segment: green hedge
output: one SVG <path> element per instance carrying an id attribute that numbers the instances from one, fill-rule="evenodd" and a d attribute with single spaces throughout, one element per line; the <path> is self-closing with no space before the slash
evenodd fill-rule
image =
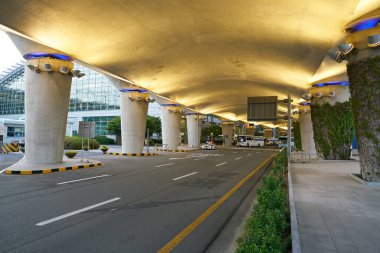
<path id="1" fill-rule="evenodd" d="M 66 136 L 65 138 L 64 149 L 69 150 L 67 149 L 74 150 L 81 150 L 82 148 L 82 138 L 76 137 L 70 137 Z M 96 140 L 92 139 L 90 139 L 90 149 L 97 149 L 101 146 L 100 145 Z M 86 150 L 87 146 L 88 140 L 87 138 L 84 138 L 83 144 L 84 144 L 83 146 Z"/>
<path id="2" fill-rule="evenodd" d="M 243 236 L 238 239 L 238 247 L 235 253 L 247 253 L 256 252 L 265 253 L 274 252 L 278 253 L 287 252 L 291 241 L 286 236 L 289 231 L 289 213 L 286 202 L 286 188 L 283 173 L 286 168 L 287 164 L 286 152 L 284 151 L 273 161 L 271 171 L 268 176 L 265 176 L 263 180 L 263 185 L 258 191 L 258 197 L 252 213 L 247 222 Z"/>
<path id="3" fill-rule="evenodd" d="M 96 136 L 95 138 L 98 143 L 102 145 L 111 145 L 115 143 L 116 142 L 112 139 L 105 136 Z"/>

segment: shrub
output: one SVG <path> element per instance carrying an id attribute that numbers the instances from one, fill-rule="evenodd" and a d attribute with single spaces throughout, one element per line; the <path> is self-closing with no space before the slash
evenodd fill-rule
<path id="1" fill-rule="evenodd" d="M 162 144 L 162 139 L 156 140 L 158 139 L 150 139 L 149 141 L 149 145 L 152 146 L 153 146 L 157 144 Z"/>
<path id="2" fill-rule="evenodd" d="M 66 151 L 65 154 L 68 158 L 72 158 L 76 156 L 77 152 L 75 151 Z"/>
<path id="3" fill-rule="evenodd" d="M 116 142 L 112 139 L 105 136 L 96 136 L 96 142 L 97 140 L 99 144 L 103 145 L 107 144 L 105 145 L 111 145 L 115 143 Z"/>
<path id="4" fill-rule="evenodd" d="M 242 237 L 238 239 L 238 247 L 236 252 L 240 253 L 253 252 L 273 252 L 280 253 L 286 251 L 288 244 L 283 239 L 289 226 L 287 217 L 288 213 L 286 202 L 286 194 L 284 188 L 284 183 L 283 172 L 287 161 L 285 149 L 273 162 L 269 175 L 264 177 L 262 188 L 258 190 L 258 195 L 257 202 L 246 225 L 245 231 Z"/>
<path id="5" fill-rule="evenodd" d="M 81 150 L 82 148 L 82 138 L 76 137 L 66 137 L 65 140 L 64 147 L 65 149 L 76 150 Z M 90 149 L 98 149 L 100 145 L 96 140 L 92 139 L 90 139 Z M 89 139 L 85 138 L 83 140 L 83 145 L 84 149 L 85 149 L 89 148 L 87 146 L 88 140 Z"/>
<path id="6" fill-rule="evenodd" d="M 101 151 L 105 154 L 109 149 L 107 146 L 103 145 L 100 149 L 101 149 Z"/>

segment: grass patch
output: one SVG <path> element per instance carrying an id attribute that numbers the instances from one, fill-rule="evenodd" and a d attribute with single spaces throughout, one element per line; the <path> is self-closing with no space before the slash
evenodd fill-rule
<path id="1" fill-rule="evenodd" d="M 289 211 L 287 201 L 287 182 L 285 177 L 287 170 L 287 159 L 286 150 L 284 150 L 273 160 L 269 174 L 264 177 L 262 186 L 257 192 L 258 196 L 257 201 L 247 222 L 243 235 L 237 240 L 238 246 L 235 253 L 279 253 L 288 252 L 291 246 L 289 218 Z"/>

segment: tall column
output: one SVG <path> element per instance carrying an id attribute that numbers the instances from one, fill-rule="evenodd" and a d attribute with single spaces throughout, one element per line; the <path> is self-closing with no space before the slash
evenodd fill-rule
<path id="1" fill-rule="evenodd" d="M 300 127 L 301 136 L 302 148 L 306 153 L 309 153 L 312 158 L 318 157 L 317 156 L 315 146 L 314 138 L 313 134 L 313 130 L 310 111 L 308 112 L 300 113 L 299 117 Z"/>
<path id="2" fill-rule="evenodd" d="M 188 145 L 189 147 L 198 148 L 200 143 L 201 129 L 201 118 L 200 114 L 196 113 L 189 113 L 186 115 L 187 123 Z"/>
<path id="3" fill-rule="evenodd" d="M 68 73 L 72 72 L 73 64 L 69 60 L 53 59 L 49 57 L 33 57 L 33 53 L 29 56 L 24 56 L 27 60 L 25 70 L 25 163 L 37 163 L 41 164 L 50 163 L 60 163 L 63 159 L 64 144 L 71 85 L 72 78 Z"/>
<path id="4" fill-rule="evenodd" d="M 271 138 L 273 135 L 273 130 L 271 129 L 264 129 L 264 137 L 267 138 Z"/>
<path id="5" fill-rule="evenodd" d="M 163 147 L 170 150 L 174 150 L 178 149 L 179 141 L 180 130 L 181 110 L 180 106 L 177 104 L 161 104 L 162 120 L 162 139 Z"/>
<path id="6" fill-rule="evenodd" d="M 72 58 L 45 46 L 13 34 L 8 34 L 15 45 L 26 60 L 25 67 L 25 164 L 46 164 L 59 163 L 63 161 L 64 141 L 65 137 L 72 76 L 82 77 L 84 75 L 78 71 L 72 71 L 73 67 Z"/>
<path id="7" fill-rule="evenodd" d="M 222 133 L 224 137 L 224 146 L 230 147 L 231 145 L 232 147 L 233 135 L 234 123 L 232 122 L 223 122 L 222 125 Z"/>
<path id="8" fill-rule="evenodd" d="M 248 124 L 246 128 L 246 135 L 255 135 L 255 126 L 251 126 Z"/>
<path id="9" fill-rule="evenodd" d="M 337 84 L 331 85 L 331 83 L 321 83 L 322 87 L 316 87 L 311 89 L 311 94 L 313 95 L 311 107 L 311 115 L 313 130 L 313 134 L 315 142 L 315 147 L 319 155 L 328 160 L 346 160 L 350 159 L 351 152 L 350 147 L 352 142 L 354 131 L 351 107 L 349 101 L 350 96 L 347 82 L 336 82 Z M 329 96 L 329 92 L 335 92 L 335 96 Z"/>
<path id="10" fill-rule="evenodd" d="M 361 175 L 365 180 L 375 182 L 380 182 L 380 87 L 380 28 L 379 21 L 376 22 L 377 15 L 373 18 L 368 18 L 361 21 L 361 24 L 366 24 L 365 29 L 358 29 L 355 23 L 348 25 L 350 34 L 347 36 L 346 43 L 356 48 L 348 53 L 348 60 L 347 71 L 350 83 L 351 103 L 353 110 L 357 141 L 360 160 Z"/>
<path id="11" fill-rule="evenodd" d="M 132 88 L 125 88 L 120 90 L 121 92 L 121 126 L 122 148 L 122 153 L 142 153 L 144 148 L 144 144 L 146 127 L 147 118 L 148 106 L 150 99 L 147 90 Z"/>

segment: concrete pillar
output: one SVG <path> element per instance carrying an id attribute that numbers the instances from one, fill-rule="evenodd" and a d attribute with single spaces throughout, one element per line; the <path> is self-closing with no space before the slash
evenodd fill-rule
<path id="1" fill-rule="evenodd" d="M 222 123 L 222 133 L 224 137 L 224 146 L 230 147 L 231 145 L 232 147 L 233 136 L 233 132 L 234 126 L 233 122 L 226 122 Z"/>
<path id="2" fill-rule="evenodd" d="M 43 71 L 39 72 L 25 67 L 25 163 L 58 163 L 62 162 L 63 156 L 65 135 L 72 77 L 67 74 L 63 74 L 58 71 L 50 71 L 52 72 Z M 46 58 L 27 60 L 26 65 L 32 65 L 42 69 L 43 64 L 49 64 L 59 69 L 60 65 L 66 66 L 70 72 L 74 66 L 70 61 L 57 60 L 53 60 Z"/>
<path id="3" fill-rule="evenodd" d="M 251 126 L 247 125 L 246 128 L 246 135 L 254 135 L 255 131 L 255 127 L 253 126 Z"/>
<path id="4" fill-rule="evenodd" d="M 72 58 L 57 51 L 13 34 L 8 34 L 15 45 L 26 60 L 25 67 L 25 164 L 52 164 L 62 162 L 63 158 L 64 144 L 66 128 L 73 69 Z"/>
<path id="5" fill-rule="evenodd" d="M 329 103 L 331 105 L 335 105 L 335 103 L 340 102 L 340 103 L 348 101 L 350 98 L 349 86 L 336 85 L 333 86 L 328 86 L 323 90 L 322 91 L 323 97 L 319 98 L 315 98 L 315 93 L 312 92 L 313 98 L 313 103 L 319 104 L 321 105 L 325 103 Z M 331 97 L 327 95 L 330 90 L 335 92 L 335 95 Z"/>
<path id="6" fill-rule="evenodd" d="M 145 90 L 141 89 L 129 88 L 120 89 L 121 93 L 121 126 L 122 148 L 122 153 L 143 153 L 145 136 L 147 118 L 148 106 L 150 98 L 149 97 L 149 93 Z"/>
<path id="7" fill-rule="evenodd" d="M 239 129 L 239 133 L 240 135 L 244 135 L 246 131 L 246 126 L 244 123 L 240 125 Z"/>
<path id="8" fill-rule="evenodd" d="M 317 137 L 314 141 L 318 155 L 328 160 L 334 160 L 349 159 L 350 155 L 350 146 L 352 140 L 342 139 L 338 141 L 333 135 L 331 131 L 339 131 L 344 137 L 352 133 L 352 127 L 347 127 L 347 124 L 352 121 L 347 119 L 344 120 L 338 117 L 334 117 L 327 121 L 323 119 L 329 115 L 321 115 L 320 111 L 322 107 L 314 106 L 315 105 L 323 106 L 325 104 L 330 104 L 331 108 L 328 112 L 333 115 L 338 114 L 336 103 L 343 103 L 348 101 L 350 97 L 349 87 L 343 85 L 329 85 L 317 88 L 311 88 L 311 94 L 313 95 L 311 109 L 311 115 L 313 131 L 320 134 L 314 135 Z M 331 97 L 327 94 L 331 91 L 335 91 L 335 95 Z M 340 130 L 331 130 L 332 125 L 333 125 Z M 321 93 L 324 97 L 318 97 L 317 92 Z M 348 109 L 350 109 L 347 103 Z"/>
<path id="9" fill-rule="evenodd" d="M 271 138 L 273 135 L 273 130 L 271 129 L 264 129 L 264 137 L 267 138 Z"/>
<path id="10" fill-rule="evenodd" d="M 350 83 L 351 103 L 353 110 L 357 142 L 360 160 L 361 174 L 362 178 L 368 181 L 375 182 L 380 182 L 380 102 L 379 98 L 380 92 L 380 46 L 378 42 L 380 31 L 380 27 L 378 24 L 375 26 L 367 26 L 367 29 L 363 29 L 359 30 L 351 29 L 345 43 L 352 43 L 355 49 L 348 54 L 348 60 L 347 71 Z M 377 17 L 380 13 L 379 8 L 376 14 L 373 12 L 374 17 L 365 17 L 370 20 Z"/>
<path id="11" fill-rule="evenodd" d="M 181 113 L 181 109 L 179 105 L 177 104 L 161 104 L 162 122 L 162 138 L 163 148 L 171 150 L 175 150 L 178 149 L 179 141 L 180 129 Z"/>
<path id="12" fill-rule="evenodd" d="M 201 117 L 199 114 L 195 113 L 190 113 L 186 115 L 187 124 L 188 144 L 189 147 L 198 148 L 200 143 L 201 129 Z"/>
<path id="13" fill-rule="evenodd" d="M 314 140 L 312 122 L 311 118 L 311 114 L 310 112 L 306 112 L 304 113 L 300 113 L 299 117 L 300 127 L 301 136 L 302 148 L 305 152 L 309 153 L 312 158 L 313 158 L 317 157 L 317 153 L 315 148 L 315 144 Z"/>

